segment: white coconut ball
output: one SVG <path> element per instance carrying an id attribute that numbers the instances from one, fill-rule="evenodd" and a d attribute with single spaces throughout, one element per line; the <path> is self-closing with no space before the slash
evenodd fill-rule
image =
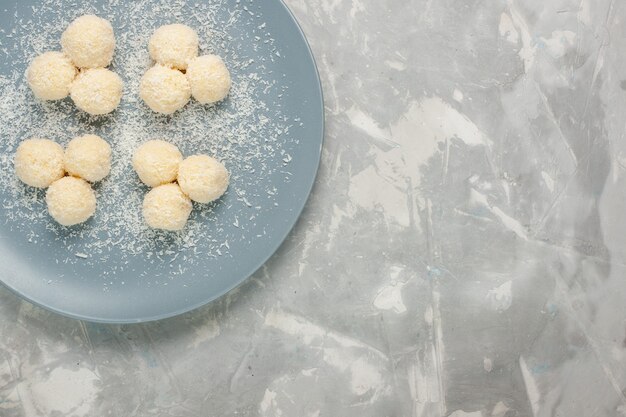
<path id="1" fill-rule="evenodd" d="M 151 187 L 155 187 L 159 185 L 169 183 L 175 181 L 178 173 L 179 164 L 183 159 L 182 154 L 176 146 L 162 140 L 152 140 L 146 142 L 136 149 L 132 159 L 132 164 L 139 177 L 143 183 Z"/>
<path id="2" fill-rule="evenodd" d="M 185 106 L 189 100 L 191 95 L 191 89 L 188 81 L 184 74 L 179 71 L 157 64 L 148 70 L 141 79 L 140 86 L 140 96 L 149 107 L 154 111 L 158 113 L 171 114 Z"/>
<path id="3" fill-rule="evenodd" d="M 229 93 L 231 86 L 231 79 L 229 71 L 221 58 L 216 55 L 206 55 L 195 58 L 190 62 L 186 73 L 190 86 L 193 97 L 199 102 L 203 104 L 216 102 L 224 99 Z"/>
<path id="4" fill-rule="evenodd" d="M 115 47 L 115 38 L 112 26 L 108 20 L 92 15 L 84 15 L 74 20 L 66 29 L 63 33 L 61 39 L 61 44 L 64 52 L 78 68 L 91 68 L 106 67 L 111 63 Z"/>
<path id="5" fill-rule="evenodd" d="M 63 161 L 63 148 L 57 143 L 47 139 L 34 138 L 23 141 L 19 146 L 16 152 L 14 162 L 16 174 L 21 181 L 30 186 L 40 188 L 46 188 L 55 181 L 63 177 L 65 173 Z"/>
<path id="6" fill-rule="evenodd" d="M 149 41 L 149 53 L 153 60 L 162 65 L 181 70 L 185 70 L 190 60 L 197 56 L 199 43 L 198 36 L 195 30 L 183 24 L 173 24 L 160 27 L 154 32 Z"/>
<path id="7" fill-rule="evenodd" d="M 46 52 L 36 57 L 29 65 L 26 76 L 27 81 L 35 96 L 42 100 L 56 100 L 66 98 L 69 94 L 71 85 L 75 78 L 77 73 L 76 69 L 69 59 L 62 52 Z"/>
<path id="8" fill-rule="evenodd" d="M 149 191 L 145 196 L 143 204 L 143 215 L 146 222 L 151 228 L 175 231 L 183 229 L 192 210 L 192 205 L 191 201 L 181 190 L 177 184 L 165 184 L 157 187 Z"/>
<path id="9" fill-rule="evenodd" d="M 64 156 L 65 170 L 71 175 L 79 177 L 91 182 L 96 182 L 101 180 L 109 174 L 111 167 L 111 146 L 104 140 L 96 135 L 86 135 L 72 139 L 67 145 Z"/>
<path id="10" fill-rule="evenodd" d="M 90 185 L 84 180 L 79 178 L 67 176 L 60 179 L 51 184 L 46 193 L 46 201 L 50 215 L 60 224 L 66 226 L 71 226 L 85 221 L 91 217 L 95 212 L 96 206 L 96 197 Z"/>
<path id="11" fill-rule="evenodd" d="M 90 69 L 80 73 L 72 85 L 70 92 L 71 97 L 77 107 L 86 112 L 93 115 L 100 115 L 109 113 L 116 109 L 120 102 L 123 90 L 123 83 L 120 77 L 112 71 L 102 68 Z"/>
<path id="12" fill-rule="evenodd" d="M 187 158 L 180 163 L 178 173 L 178 183 L 182 191 L 194 201 L 201 203 L 207 203 L 217 199 L 222 196 L 228 187 L 229 183 L 229 173 L 223 164 L 217 160 L 207 155 L 194 155 Z"/>

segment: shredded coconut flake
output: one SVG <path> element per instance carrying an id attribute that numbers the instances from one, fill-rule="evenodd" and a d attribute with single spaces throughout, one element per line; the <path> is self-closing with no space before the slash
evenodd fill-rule
<path id="1" fill-rule="evenodd" d="M 165 0 L 111 1 L 98 9 L 79 1 L 69 7 L 63 0 L 45 0 L 33 8 L 30 16 L 14 15 L 13 27 L 3 30 L 5 39 L 0 41 L 0 59 L 13 63 L 0 73 L 0 170 L 1 203 L 4 216 L 2 228 L 21 233 L 30 244 L 66 248 L 56 263 L 98 264 L 102 274 L 111 276 L 130 267 L 129 258 L 140 256 L 149 261 L 166 262 L 171 268 L 170 275 L 182 274 L 201 257 L 230 256 L 230 248 L 237 242 L 247 242 L 266 233 L 263 226 L 255 223 L 259 214 L 272 209 L 277 191 L 267 179 L 274 174 L 291 175 L 283 169 L 292 160 L 288 152 L 297 142 L 288 135 L 292 121 L 283 116 L 279 101 L 268 101 L 268 91 L 278 97 L 287 88 L 282 75 L 267 69 L 266 64 L 281 56 L 270 33 L 252 3 L 234 8 L 223 1 L 195 2 Z M 37 102 L 25 81 L 25 69 L 32 58 L 45 51 L 60 50 L 60 34 L 74 18 L 90 12 L 110 20 L 114 27 L 117 44 L 111 69 L 124 79 L 124 94 L 120 107 L 110 115 L 90 116 L 77 110 L 70 99 L 53 102 Z M 14 175 L 13 156 L 20 141 L 34 136 L 52 139 L 64 145 L 74 137 L 88 133 L 98 134 L 111 144 L 113 152 L 112 171 L 107 178 L 94 186 L 97 196 L 97 210 L 93 219 L 79 227 L 65 228 L 55 223 L 47 213 L 44 199 L 45 191 L 24 186 Z M 131 156 L 136 147 L 148 139 L 163 139 L 178 145 L 185 156 L 205 152 L 221 160 L 231 172 L 231 185 L 224 199 L 208 206 L 195 204 L 188 226 L 180 234 L 150 230 L 142 220 L 141 207 L 147 188 L 141 184 L 131 166 Z M 199 32 L 201 54 L 214 53 L 223 57 L 232 74 L 233 86 L 228 99 L 210 107 L 193 101 L 170 117 L 154 114 L 139 98 L 139 79 L 151 65 L 147 47 L 149 38 L 155 28 L 163 24 L 175 22 L 187 24 Z M 103 281 L 104 291 L 113 282 Z"/>

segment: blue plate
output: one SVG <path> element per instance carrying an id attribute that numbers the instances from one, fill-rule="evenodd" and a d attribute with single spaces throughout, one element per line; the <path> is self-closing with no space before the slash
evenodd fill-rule
<path id="1" fill-rule="evenodd" d="M 73 2 L 54 0 L 0 1 L 0 166 L 0 281 L 12 291 L 35 304 L 67 316 L 96 322 L 123 323 L 156 320 L 184 313 L 216 299 L 244 281 L 275 252 L 297 220 L 312 188 L 320 160 L 324 125 L 322 92 L 314 60 L 303 34 L 292 14 L 280 0 L 230 0 L 174 2 L 167 0 Z M 24 72 L 30 58 L 43 51 L 60 49 L 58 38 L 69 21 L 83 13 L 93 13 L 111 20 L 119 45 L 111 68 L 125 80 L 125 95 L 119 109 L 105 117 L 88 117 L 74 108 L 70 99 L 49 103 L 38 103 L 25 85 Z M 97 214 L 87 223 L 67 229 L 56 225 L 45 211 L 45 191 L 28 188 L 15 179 L 11 157 L 20 141 L 30 136 L 44 136 L 64 144 L 75 135 L 95 132 L 109 141 L 115 153 L 111 177 L 94 187 L 98 196 Z M 141 223 L 141 200 L 147 189 L 140 184 L 129 163 L 133 148 L 141 142 L 161 135 L 178 145 L 185 156 L 197 152 L 217 154 L 232 172 L 231 187 L 222 200 L 209 206 L 195 205 L 186 231 L 176 234 L 151 231 Z M 202 50 L 221 54 L 231 69 L 234 83 L 233 92 L 225 102 L 209 107 L 193 102 L 172 117 L 156 116 L 137 97 L 138 78 L 150 66 L 146 42 L 152 30 L 165 23 L 182 22 L 199 30 Z M 129 58 L 128 48 L 139 51 Z"/>

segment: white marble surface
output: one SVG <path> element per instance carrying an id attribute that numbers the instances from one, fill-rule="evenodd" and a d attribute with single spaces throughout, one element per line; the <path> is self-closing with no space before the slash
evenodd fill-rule
<path id="1" fill-rule="evenodd" d="M 300 222 L 277 254 L 243 286 L 214 304 L 177 318 L 143 325 L 115 326 L 83 323 L 43 311 L 0 289 L 0 416 L 248 416 L 287 417 L 356 416 L 475 417 L 574 416 L 626 417 L 626 223 L 622 220 L 626 202 L 626 3 L 614 0 L 411 0 L 288 0 L 309 39 L 317 59 L 325 91 L 327 128 L 323 160 L 316 187 Z"/>

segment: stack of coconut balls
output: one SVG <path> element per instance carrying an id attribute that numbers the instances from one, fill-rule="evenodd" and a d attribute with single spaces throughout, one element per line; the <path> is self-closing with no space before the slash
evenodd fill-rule
<path id="1" fill-rule="evenodd" d="M 27 80 L 35 96 L 42 100 L 60 100 L 70 95 L 77 108 L 93 115 L 100 115 L 112 112 L 119 104 L 122 96 L 123 84 L 119 76 L 106 68 L 112 61 L 115 45 L 115 38 L 111 24 L 106 20 L 93 15 L 84 15 L 73 21 L 62 34 L 61 40 L 62 52 L 46 52 L 36 57 L 31 63 L 27 71 Z"/>
<path id="2" fill-rule="evenodd" d="M 231 85 L 231 79 L 230 74 L 222 59 L 216 55 L 210 55 L 198 56 L 199 41 L 197 33 L 191 28 L 182 24 L 163 25 L 155 31 L 149 41 L 149 53 L 156 64 L 145 73 L 141 80 L 140 87 L 140 96 L 153 111 L 164 114 L 171 114 L 183 108 L 192 96 L 202 104 L 214 103 L 223 99 L 228 95 Z"/>
<path id="3" fill-rule="evenodd" d="M 61 225 L 69 226 L 84 222 L 94 214 L 96 206 L 96 197 L 89 183 L 102 180 L 109 174 L 111 167 L 111 149 L 108 143 L 97 135 L 85 135 L 71 140 L 65 150 L 57 143 L 51 140 L 35 138 L 23 141 L 19 146 L 16 153 L 14 162 L 16 173 L 19 179 L 26 184 L 38 188 L 47 188 L 46 201 L 50 215 Z"/>
<path id="4" fill-rule="evenodd" d="M 173 144 L 160 140 L 151 140 L 138 147 L 133 155 L 132 164 L 141 181 L 148 186 L 153 188 L 146 194 L 143 204 L 143 215 L 146 222 L 152 228 L 174 231 L 183 229 L 192 210 L 192 200 L 199 203 L 208 203 L 217 199 L 224 194 L 229 184 L 229 173 L 223 164 L 208 155 L 194 155 L 184 159 L 178 148 Z"/>

